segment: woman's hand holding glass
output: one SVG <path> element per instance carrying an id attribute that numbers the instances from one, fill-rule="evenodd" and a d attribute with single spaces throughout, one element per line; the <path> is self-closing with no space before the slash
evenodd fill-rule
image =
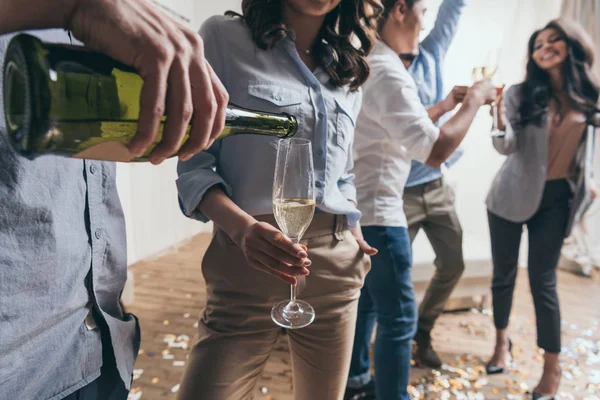
<path id="1" fill-rule="evenodd" d="M 496 106 L 496 129 L 502 134 L 498 134 L 495 136 L 502 137 L 506 129 L 507 123 L 505 109 L 504 94 L 500 93 L 499 97 L 495 100 Z M 490 115 L 494 118 L 494 109 L 490 109 Z"/>
<path id="2" fill-rule="evenodd" d="M 297 282 L 296 277 L 308 275 L 311 262 L 308 258 L 306 246 L 293 242 L 276 228 L 265 222 L 258 222 L 258 221 L 245 228 L 240 238 L 239 245 L 243 252 L 248 262 L 252 267 L 276 277 L 288 284 L 295 285 Z"/>

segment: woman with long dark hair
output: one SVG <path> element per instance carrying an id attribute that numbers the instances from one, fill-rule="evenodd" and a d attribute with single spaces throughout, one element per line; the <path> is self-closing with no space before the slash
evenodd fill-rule
<path id="1" fill-rule="evenodd" d="M 589 206 L 596 193 L 592 178 L 593 135 L 597 119 L 600 83 L 592 71 L 595 58 L 592 40 L 578 24 L 564 19 L 556 19 L 533 34 L 528 44 L 529 58 L 525 81 L 509 89 L 501 105 L 499 125 L 505 136 L 493 138 L 497 152 L 508 156 L 493 183 L 487 199 L 488 214 L 494 267 L 492 287 L 496 345 L 494 354 L 487 367 L 488 374 L 504 373 L 510 362 L 511 343 L 507 331 L 518 265 L 518 256 L 523 226 L 527 226 L 529 240 L 528 273 L 536 314 L 538 346 L 545 351 L 543 372 L 539 382 L 532 394 L 532 399 L 553 399 L 559 387 L 560 375 L 559 354 L 561 350 L 560 310 L 556 286 L 556 269 L 564 239 Z"/>
<path id="2" fill-rule="evenodd" d="M 231 102 L 243 107 L 295 115 L 300 123 L 296 138 L 310 139 L 313 145 L 317 212 L 303 239 L 304 248 L 295 244 L 278 230 L 273 214 L 272 190 L 276 153 L 273 138 L 245 135 L 233 136 L 216 143 L 207 151 L 179 164 L 177 183 L 182 210 L 187 216 L 203 221 L 212 220 L 217 230 L 204 258 L 202 268 L 207 287 L 207 304 L 200 320 L 196 342 L 191 351 L 178 398 L 216 400 L 245 399 L 249 397 L 281 332 L 271 319 L 271 307 L 289 297 L 289 283 L 298 285 L 298 297 L 312 305 L 316 314 L 314 322 L 303 329 L 289 330 L 295 399 L 340 399 L 343 395 L 350 362 L 359 293 L 369 266 L 368 255 L 377 252 L 362 240 L 358 222 L 361 215 L 356 206 L 356 193 L 351 172 L 354 126 L 361 104 L 360 87 L 370 75 L 366 57 L 373 45 L 374 21 L 369 15 L 379 10 L 376 1 L 366 0 L 243 0 L 241 16 L 233 13 L 208 19 L 201 28 L 207 58 L 230 95 Z"/>

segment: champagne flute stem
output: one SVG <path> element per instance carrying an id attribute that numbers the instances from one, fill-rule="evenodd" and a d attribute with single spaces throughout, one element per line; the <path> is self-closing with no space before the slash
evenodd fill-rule
<path id="1" fill-rule="evenodd" d="M 491 106 L 492 107 L 493 121 L 492 129 L 494 132 L 498 130 L 498 111 L 497 107 L 496 102 L 493 102 Z"/>
<path id="2" fill-rule="evenodd" d="M 292 283 L 290 290 L 290 305 L 295 305 L 296 301 L 297 291 L 297 285 L 293 284 Z M 299 238 L 291 238 L 291 241 L 296 244 L 300 243 L 299 242 Z"/>
<path id="3" fill-rule="evenodd" d="M 292 284 L 291 286 L 290 284 L 291 289 L 290 287 L 290 303 L 295 304 L 296 302 L 296 298 L 297 286 Z"/>

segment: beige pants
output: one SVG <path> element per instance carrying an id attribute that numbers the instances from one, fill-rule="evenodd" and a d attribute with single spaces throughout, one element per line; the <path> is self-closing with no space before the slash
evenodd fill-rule
<path id="1" fill-rule="evenodd" d="M 199 324 L 198 333 L 190 353 L 178 398 L 182 400 L 200 399 L 213 400 L 233 400 L 248 399 L 282 330 L 271 321 L 270 313 L 272 306 L 289 297 L 289 285 L 248 265 L 242 252 L 221 230 L 217 230 L 204 258 L 202 267 L 207 286 L 207 305 Z M 301 400 L 334 400 L 343 398 L 350 363 L 359 294 L 370 265 L 347 227 L 346 218 L 327 214 L 316 214 L 302 242 L 308 246 L 309 257 L 312 261 L 311 272 L 306 278 L 300 278 L 298 285 L 298 297 L 312 305 L 316 313 L 315 321 L 305 329 L 288 330 L 294 379 L 294 398 Z M 277 226 L 271 215 L 259 219 Z"/>
<path id="2" fill-rule="evenodd" d="M 436 270 L 430 282 L 419 309 L 419 315 L 418 330 L 426 332 L 430 332 L 433 328 L 436 320 L 442 313 L 447 302 L 460 279 L 465 268 L 462 247 L 462 229 L 455 208 L 455 197 L 452 188 L 444 183 L 442 178 L 434 181 L 405 189 L 404 196 L 404 209 L 408 222 L 408 226 L 411 242 L 414 240 L 420 229 L 424 230 L 436 255 L 434 263 Z"/>

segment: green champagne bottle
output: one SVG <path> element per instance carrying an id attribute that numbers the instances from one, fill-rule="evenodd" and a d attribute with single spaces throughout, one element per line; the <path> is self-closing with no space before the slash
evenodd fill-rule
<path id="1" fill-rule="evenodd" d="M 3 93 L 4 113 L 9 141 L 18 153 L 30 158 L 45 154 L 114 161 L 147 161 L 147 156 L 161 139 L 166 116 L 162 120 L 156 141 L 144 156 L 134 158 L 126 146 L 136 133 L 139 113 L 139 101 L 143 81 L 134 69 L 102 54 L 89 51 L 79 46 L 44 43 L 32 35 L 20 34 L 11 39 L 6 51 L 3 73 Z M 297 119 L 292 115 L 253 111 L 230 104 L 227 109 L 225 128 L 218 139 L 235 134 L 258 134 L 284 138 L 293 136 L 298 128 Z"/>

